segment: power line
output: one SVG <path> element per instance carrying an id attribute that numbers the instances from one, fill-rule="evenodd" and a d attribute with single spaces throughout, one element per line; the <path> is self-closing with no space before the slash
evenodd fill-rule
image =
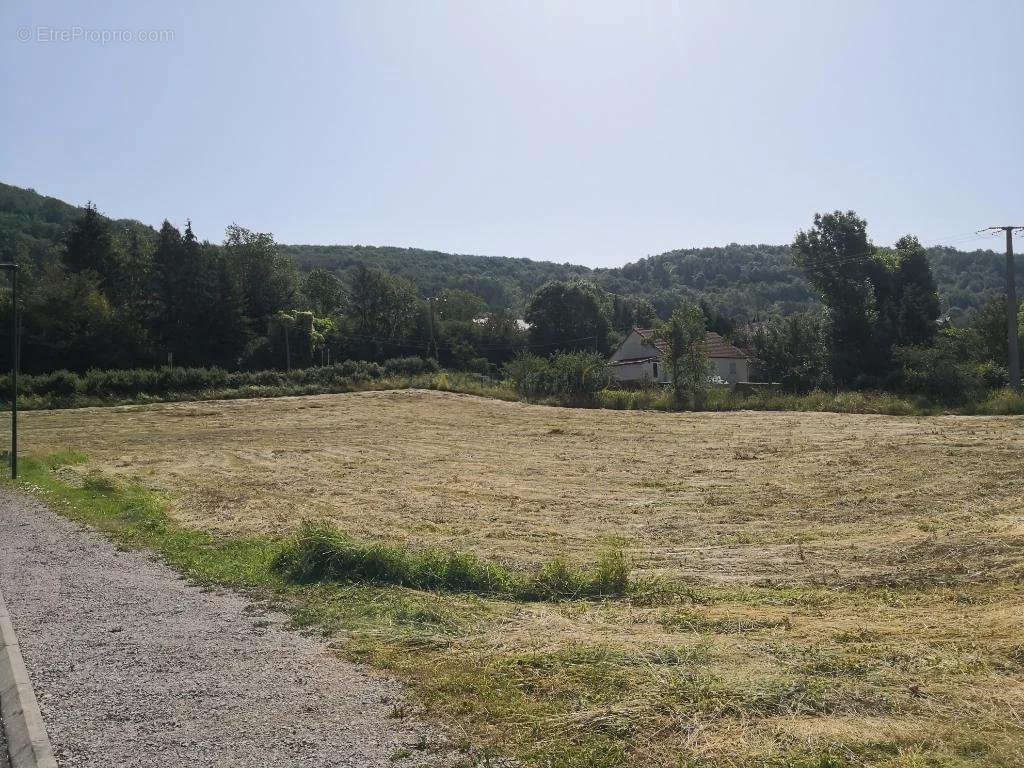
<path id="1" fill-rule="evenodd" d="M 959 238 L 953 238 L 937 239 L 931 242 L 930 248 L 955 247 L 963 247 L 971 243 L 979 241 L 990 240 L 993 235 L 975 235 L 964 236 Z"/>
<path id="2" fill-rule="evenodd" d="M 563 345 L 599 340 L 600 335 L 589 335 L 587 336 L 561 340 L 554 342 L 532 343 L 501 345 L 488 345 L 478 346 L 474 345 L 474 349 L 482 351 L 512 351 L 526 348 L 533 349 L 557 347 Z M 413 349 L 430 350 L 430 343 L 424 343 L 414 340 L 391 339 L 357 334 L 341 333 L 342 337 L 349 340 L 358 340 L 390 345 L 397 347 Z M 448 342 L 435 340 L 435 348 L 443 347 L 450 351 L 454 349 L 454 345 Z"/>
<path id="3" fill-rule="evenodd" d="M 852 254 L 845 254 L 831 258 L 821 259 L 818 263 L 827 266 L 843 266 L 848 264 L 861 263 L 867 263 L 873 261 L 877 261 L 882 252 L 877 247 L 870 250 Z M 995 235 L 979 236 L 976 232 L 975 237 L 979 239 L 982 237 L 990 237 Z M 923 248 L 938 247 L 936 246 L 926 246 L 922 245 Z"/>

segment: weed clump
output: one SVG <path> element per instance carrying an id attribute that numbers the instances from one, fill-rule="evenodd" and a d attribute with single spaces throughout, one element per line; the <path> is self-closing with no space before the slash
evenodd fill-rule
<path id="1" fill-rule="evenodd" d="M 602 553 L 594 564 L 586 568 L 575 565 L 564 558 L 552 559 L 533 574 L 521 573 L 498 564 L 487 562 L 470 553 L 436 549 L 414 550 L 390 544 L 370 544 L 357 541 L 328 523 L 305 521 L 293 539 L 284 546 L 274 563 L 275 570 L 291 581 L 301 584 L 324 582 L 368 582 L 428 590 L 495 595 L 526 601 L 554 601 L 566 599 L 620 596 L 626 594 L 629 586 L 630 564 L 623 552 L 615 550 Z"/>
<path id="2" fill-rule="evenodd" d="M 483 562 L 470 553 L 448 552 L 433 549 L 415 552 L 387 544 L 367 544 L 358 542 L 329 524 L 304 522 L 297 536 L 282 550 L 274 567 L 292 581 L 305 584 L 327 581 L 365 581 L 430 590 L 445 589 L 464 592 L 493 593 L 505 591 L 511 577 L 508 571 L 499 566 Z"/>
<path id="3" fill-rule="evenodd" d="M 536 574 L 523 580 L 515 596 L 521 600 L 544 601 L 578 598 L 592 598 L 610 596 L 620 596 L 626 594 L 629 586 L 630 564 L 624 553 L 619 550 L 609 550 L 601 553 L 593 565 L 587 568 L 575 566 L 565 558 L 556 558 L 544 564 Z"/>

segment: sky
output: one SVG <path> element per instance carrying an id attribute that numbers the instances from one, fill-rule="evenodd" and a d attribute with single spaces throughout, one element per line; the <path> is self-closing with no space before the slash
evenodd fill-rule
<path id="1" fill-rule="evenodd" d="M 151 225 L 191 218 L 198 236 L 217 242 L 233 221 L 289 243 L 395 245 L 611 267 L 674 248 L 741 243 L 786 243 L 820 211 L 853 209 L 867 219 L 872 240 L 887 245 L 906 233 L 967 249 L 1001 247 L 1001 240 L 972 234 L 985 225 L 1024 224 L 1024 2 L 796 1 L 727 2 L 374 0 L 331 2 L 5 2 L 0 7 L 0 180 Z"/>

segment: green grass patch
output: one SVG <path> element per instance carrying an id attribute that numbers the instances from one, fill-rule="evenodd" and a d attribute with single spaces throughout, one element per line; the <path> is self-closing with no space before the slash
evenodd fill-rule
<path id="1" fill-rule="evenodd" d="M 579 567 L 562 558 L 550 561 L 533 574 L 522 573 L 499 564 L 486 562 L 470 553 L 432 549 L 419 550 L 387 544 L 358 542 L 328 523 L 304 522 L 296 536 L 288 541 L 275 559 L 274 570 L 296 584 L 323 582 L 368 582 L 420 589 L 471 593 L 534 601 L 623 596 L 628 591 L 630 566 L 625 554 L 616 550 L 603 552 L 591 567 Z"/>

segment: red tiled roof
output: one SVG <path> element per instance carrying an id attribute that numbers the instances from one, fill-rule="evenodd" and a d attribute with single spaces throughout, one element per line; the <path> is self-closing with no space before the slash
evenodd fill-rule
<path id="1" fill-rule="evenodd" d="M 705 344 L 709 358 L 736 358 L 745 359 L 749 357 L 747 353 L 732 344 L 717 333 L 708 331 L 705 337 Z M 638 333 L 647 343 L 655 348 L 664 356 L 668 354 L 668 347 L 665 342 L 653 338 L 654 329 L 642 329 L 634 326 L 634 331 Z"/>
<path id="2" fill-rule="evenodd" d="M 657 349 L 663 357 L 669 353 L 668 345 L 664 341 L 654 338 L 654 329 L 642 329 L 634 326 L 634 331 L 640 335 L 648 345 Z"/>

